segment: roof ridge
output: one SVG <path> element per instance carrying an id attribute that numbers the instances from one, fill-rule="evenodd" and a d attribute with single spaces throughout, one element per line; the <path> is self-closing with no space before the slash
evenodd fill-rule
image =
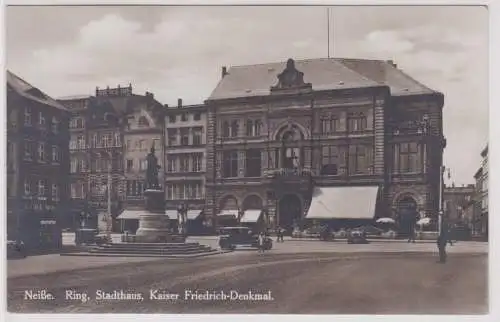
<path id="1" fill-rule="evenodd" d="M 414 78 L 408 74 L 404 72 L 400 69 L 392 65 L 387 62 L 383 62 L 386 66 L 395 70 L 399 73 L 404 77 L 416 83 L 421 86 L 425 89 L 434 93 L 442 93 L 440 92 L 430 88 Z"/>
<path id="2" fill-rule="evenodd" d="M 286 58 L 288 59 L 292 59 L 296 62 L 320 61 L 323 60 L 329 61 L 346 60 L 350 60 L 371 61 L 386 62 L 386 61 L 378 59 L 372 59 L 356 58 L 334 57 L 326 58 L 328 57 L 319 57 L 317 58 L 306 58 L 300 59 Z M 262 66 L 274 64 L 281 64 L 286 63 L 286 60 L 280 60 L 282 61 L 277 61 L 264 63 L 250 64 L 246 64 L 230 65 L 229 68 L 248 67 L 258 66 Z"/>
<path id="3" fill-rule="evenodd" d="M 381 84 L 377 81 L 369 78 L 363 75 L 357 71 L 347 66 L 341 62 L 339 61 L 334 61 L 337 63 L 348 69 L 356 74 L 363 79 L 369 81 L 373 82 L 380 85 L 384 85 L 387 86 L 387 84 Z M 367 61 L 369 60 L 365 60 L 363 61 Z"/>

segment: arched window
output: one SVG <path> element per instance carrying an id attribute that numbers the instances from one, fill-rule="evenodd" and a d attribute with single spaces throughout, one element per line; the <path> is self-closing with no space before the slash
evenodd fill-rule
<path id="1" fill-rule="evenodd" d="M 283 168 L 291 169 L 295 169 L 301 167 L 303 162 L 302 152 L 300 147 L 296 144 L 302 139 L 301 133 L 294 129 L 291 129 L 283 134 L 282 139 L 282 155 L 281 159 Z"/>

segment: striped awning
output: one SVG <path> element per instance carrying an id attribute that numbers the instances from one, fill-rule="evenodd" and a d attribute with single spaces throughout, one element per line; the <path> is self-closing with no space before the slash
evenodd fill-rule
<path id="1" fill-rule="evenodd" d="M 256 209 L 250 209 L 245 211 L 241 219 L 240 218 L 240 222 L 245 223 L 254 223 L 258 221 L 262 214 L 262 210 Z"/>
<path id="2" fill-rule="evenodd" d="M 379 186 L 351 186 L 349 187 L 316 187 L 314 190 L 311 205 L 306 216 L 307 219 L 373 219 L 375 215 L 375 210 Z"/>

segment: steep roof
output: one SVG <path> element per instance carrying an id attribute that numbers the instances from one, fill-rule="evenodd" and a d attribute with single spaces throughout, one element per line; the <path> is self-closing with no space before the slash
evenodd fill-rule
<path id="1" fill-rule="evenodd" d="M 304 82 L 311 83 L 313 90 L 329 90 L 381 86 L 385 85 L 390 87 L 391 95 L 396 96 L 423 94 L 430 94 L 436 92 L 415 80 L 387 61 L 377 60 L 329 58 L 318 59 L 296 60 L 295 67 L 304 74 Z M 278 81 L 278 75 L 286 68 L 286 62 L 273 63 L 231 67 L 211 94 L 209 100 L 268 95 L 270 94 L 270 87 L 276 85 Z"/>
<path id="2" fill-rule="evenodd" d="M 68 111 L 64 106 L 43 92 L 39 89 L 28 83 L 13 73 L 7 70 L 7 86 L 14 91 L 19 95 L 31 100 L 62 110 Z"/>

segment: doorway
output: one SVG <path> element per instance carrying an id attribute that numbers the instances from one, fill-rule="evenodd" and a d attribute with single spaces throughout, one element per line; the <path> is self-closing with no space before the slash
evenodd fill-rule
<path id="1" fill-rule="evenodd" d="M 278 222 L 279 226 L 285 229 L 288 233 L 292 232 L 294 224 L 300 220 L 302 216 L 302 206 L 300 198 L 294 194 L 289 194 L 281 198 L 279 202 L 278 209 L 279 210 L 278 217 Z"/>

